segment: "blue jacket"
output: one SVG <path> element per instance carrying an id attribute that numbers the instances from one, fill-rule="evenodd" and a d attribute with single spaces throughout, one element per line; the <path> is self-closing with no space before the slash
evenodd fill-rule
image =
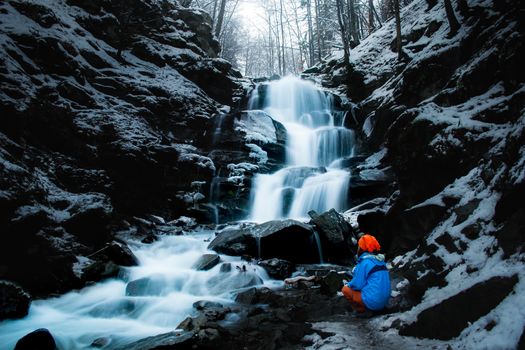
<path id="1" fill-rule="evenodd" d="M 361 291 L 361 295 L 363 302 L 368 309 L 373 310 L 381 310 L 387 305 L 391 292 L 389 273 L 384 260 L 384 255 L 380 254 L 375 255 L 367 252 L 360 255 L 353 270 L 353 279 L 347 284 L 350 288 L 356 291 Z"/>

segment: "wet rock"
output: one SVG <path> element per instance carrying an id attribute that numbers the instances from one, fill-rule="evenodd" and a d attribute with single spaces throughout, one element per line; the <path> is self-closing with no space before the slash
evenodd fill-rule
<path id="1" fill-rule="evenodd" d="M 114 241 L 107 244 L 90 257 L 96 261 L 82 270 L 82 279 L 85 281 L 99 281 L 106 278 L 117 277 L 120 272 L 120 266 L 133 266 L 138 265 L 138 260 L 126 244 Z"/>
<path id="2" fill-rule="evenodd" d="M 191 349 L 195 343 L 194 334 L 193 332 L 177 332 L 176 331 L 167 333 L 146 338 L 140 340 L 135 342 L 131 343 L 119 348 L 119 350 L 147 350 L 176 349 Z"/>
<path id="3" fill-rule="evenodd" d="M 308 213 L 311 218 L 313 223 L 320 233 L 324 258 L 329 262 L 348 262 L 353 255 L 353 251 L 355 251 L 355 247 L 352 249 L 353 244 L 352 239 L 355 235 L 351 226 L 334 208 L 324 213 L 319 214 L 312 210 Z"/>
<path id="4" fill-rule="evenodd" d="M 23 289 L 15 284 L 8 281 L 4 281 L 0 280 L 0 320 L 7 319 L 14 319 L 23 317 L 27 315 L 31 301 L 30 295 L 26 293 Z"/>
<path id="5" fill-rule="evenodd" d="M 415 322 L 401 327 L 400 334 L 404 335 L 445 340 L 449 340 L 459 335 L 464 328 L 484 315 L 497 306 L 512 290 L 519 278 L 515 275 L 511 277 L 495 277 L 475 285 L 447 299 L 440 303 L 421 312 L 418 316 Z M 436 328 L 436 324 L 441 325 Z"/>
<path id="6" fill-rule="evenodd" d="M 123 266 L 134 266 L 138 265 L 138 259 L 129 248 L 126 244 L 113 241 L 107 245 L 103 253 L 106 254 L 108 259 L 112 261 L 116 264 Z"/>
<path id="7" fill-rule="evenodd" d="M 201 256 L 193 266 L 194 269 L 204 271 L 209 270 L 218 264 L 219 264 L 220 260 L 220 256 L 216 254 L 203 254 L 205 255 Z"/>
<path id="8" fill-rule="evenodd" d="M 267 304 L 275 306 L 279 304 L 282 298 L 279 294 L 266 287 L 256 288 L 254 287 L 242 292 L 238 293 L 235 299 L 236 302 L 243 304 Z"/>
<path id="9" fill-rule="evenodd" d="M 51 333 L 45 328 L 41 328 L 34 331 L 28 334 L 23 337 L 17 342 L 14 350 L 33 350 L 37 349 L 42 350 L 56 350 L 56 343 Z"/>
<path id="10" fill-rule="evenodd" d="M 229 263 L 225 263 L 221 264 L 220 268 L 220 272 L 222 273 L 226 273 L 231 272 L 232 268 L 231 264 Z"/>
<path id="11" fill-rule="evenodd" d="M 238 272 L 236 271 L 232 272 L 227 275 L 223 274 L 213 277 L 207 281 L 208 288 L 210 288 L 213 292 L 220 293 L 226 290 L 232 290 L 245 288 L 257 285 L 263 284 L 263 280 L 254 272 L 248 270 Z"/>
<path id="12" fill-rule="evenodd" d="M 106 337 L 100 337 L 102 338 L 98 338 L 93 341 L 90 346 L 96 348 L 102 348 L 106 346 L 110 343 L 110 339 Z"/>
<path id="13" fill-rule="evenodd" d="M 197 331 L 199 330 L 206 325 L 208 321 L 207 317 L 201 314 L 195 317 L 188 317 L 181 322 L 176 328 L 177 329 L 181 329 L 185 331 Z"/>
<path id="14" fill-rule="evenodd" d="M 164 286 L 164 283 L 162 279 L 157 279 L 150 277 L 146 277 L 131 281 L 126 285 L 126 296 L 138 296 L 159 295 L 161 294 Z"/>
<path id="15" fill-rule="evenodd" d="M 330 295 L 334 295 L 342 289 L 343 285 L 343 280 L 349 277 L 344 273 L 339 273 L 332 270 L 328 274 L 324 276 L 320 279 L 320 283 L 322 292 Z"/>
<path id="16" fill-rule="evenodd" d="M 77 236 L 82 242 L 91 243 L 95 243 L 103 241 L 110 237 L 110 232 L 108 228 L 111 217 L 110 215 L 113 209 L 107 203 L 101 202 L 100 203 L 86 208 L 82 208 L 79 212 L 75 214 L 63 224 L 67 231 Z M 98 201 L 98 198 L 94 199 Z"/>
<path id="17" fill-rule="evenodd" d="M 271 258 L 278 258 L 294 262 L 318 262 L 319 258 L 317 246 L 312 228 L 310 226 L 294 220 L 289 219 L 271 221 L 250 227 L 223 231 L 211 242 L 208 248 L 224 254 L 235 255 L 241 255 L 245 254 L 253 256 L 257 256 L 260 250 L 262 259 Z M 259 243 L 259 249 L 256 247 Z"/>
<path id="18" fill-rule="evenodd" d="M 134 299 L 127 298 L 120 298 L 122 299 L 110 300 L 100 303 L 96 305 L 89 311 L 89 315 L 100 318 L 109 318 L 119 316 L 130 316 L 136 309 L 137 305 Z M 140 307 L 140 303 L 138 306 Z"/>
<path id="19" fill-rule="evenodd" d="M 265 260 L 258 262 L 258 265 L 262 266 L 266 271 L 271 278 L 280 279 L 284 279 L 288 277 L 292 274 L 295 269 L 295 264 L 285 260 L 276 258 Z"/>
<path id="20" fill-rule="evenodd" d="M 82 278 L 85 281 L 92 281 L 96 282 L 108 278 L 117 277 L 120 271 L 120 267 L 111 261 L 104 262 L 102 261 L 97 261 L 87 266 L 83 271 Z"/>
<path id="21" fill-rule="evenodd" d="M 203 300 L 202 300 L 194 303 L 193 306 L 196 310 L 203 310 L 213 308 L 222 308 L 223 306 L 222 304 L 215 302 Z"/>

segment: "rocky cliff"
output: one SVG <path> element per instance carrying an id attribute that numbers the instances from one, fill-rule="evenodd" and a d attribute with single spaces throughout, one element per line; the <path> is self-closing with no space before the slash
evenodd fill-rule
<path id="1" fill-rule="evenodd" d="M 246 139 L 257 123 L 234 112 L 243 104 L 251 82 L 242 79 L 229 63 L 216 57 L 221 47 L 211 33 L 211 18 L 200 10 L 184 8 L 175 1 L 140 0 L 132 1 L 43 1 L 26 1 L 5 1 L 0 4 L 0 83 L 0 108 L 2 119 L 0 130 L 0 228 L 2 242 L 0 250 L 0 278 L 14 279 L 36 296 L 65 291 L 80 284 L 72 268 L 79 264 L 77 256 L 88 256 L 113 238 L 115 232 L 128 229 L 133 216 L 156 214 L 173 220 L 184 214 L 196 217 L 203 222 L 213 221 L 213 209 L 210 203 L 210 185 L 216 173 L 222 175 L 229 186 L 220 200 L 231 204 L 240 196 L 248 197 L 244 178 L 267 160 L 254 159 L 253 149 L 267 143 Z M 231 111 L 228 121 L 238 127 L 223 131 L 232 134 L 231 145 L 213 145 L 212 136 L 220 132 L 222 116 Z"/>
<path id="2" fill-rule="evenodd" d="M 404 314 L 388 318 L 383 325 L 399 327 L 401 334 L 449 340 L 455 338 L 466 348 L 479 347 L 483 338 L 489 348 L 505 347 L 502 333 L 517 343 L 523 328 L 523 317 L 511 321 L 505 318 L 510 304 L 521 305 L 517 297 L 524 289 L 523 261 L 525 224 L 521 199 L 525 194 L 524 73 L 520 66 L 525 59 L 523 47 L 524 33 L 520 14 L 523 10 L 520 4 L 510 1 L 468 1 L 468 7 L 453 6 L 462 27 L 456 32 L 451 32 L 443 2 L 414 1 L 402 10 L 402 60 L 395 51 L 395 22 L 391 20 L 351 51 L 351 71 L 347 75 L 341 59 L 333 59 L 311 70 L 321 72 L 316 78 L 325 85 L 334 87 L 334 81 L 345 83 L 335 87 L 354 102 L 351 123 L 358 129 L 370 156 L 357 166 L 356 174 L 372 171 L 391 174 L 394 187 L 385 189 L 373 200 L 347 212 L 347 217 L 358 222 L 361 230 L 377 234 L 393 261 L 394 270 L 407 280 L 399 286 L 410 301 Z M 509 331 L 508 322 L 515 322 Z"/>

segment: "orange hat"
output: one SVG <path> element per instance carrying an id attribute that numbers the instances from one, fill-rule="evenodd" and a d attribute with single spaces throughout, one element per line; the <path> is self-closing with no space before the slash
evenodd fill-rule
<path id="1" fill-rule="evenodd" d="M 367 234 L 364 234 L 358 241 L 358 245 L 361 250 L 369 252 L 379 251 L 380 249 L 380 245 L 375 237 L 371 235 Z"/>

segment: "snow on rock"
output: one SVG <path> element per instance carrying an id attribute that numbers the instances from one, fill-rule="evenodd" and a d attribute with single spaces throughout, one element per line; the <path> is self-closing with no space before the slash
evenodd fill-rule
<path id="1" fill-rule="evenodd" d="M 195 203 L 209 200 L 207 185 L 196 191 L 191 185 L 196 181 L 210 183 L 218 167 L 226 167 L 233 159 L 212 159 L 208 147 L 208 127 L 215 116 L 246 99 L 247 84 L 228 62 L 216 57 L 221 48 L 213 35 L 210 16 L 200 10 L 185 8 L 171 0 L 138 0 L 120 4 L 114 2 L 83 0 L 37 0 L 19 1 L 9 0 L 0 2 L 0 109 L 3 119 L 0 129 L 0 206 L 2 210 L 0 232 L 10 232 L 9 242 L 0 244 L 0 267 L 0 277 L 19 281 L 29 292 L 39 295 L 64 291 L 78 285 L 79 279 L 71 268 L 78 263 L 76 256 L 87 256 L 111 237 L 123 217 L 154 213 L 169 219 L 195 210 Z M 212 214 L 202 210 L 200 217 L 211 222 Z M 251 149 L 241 151 L 248 157 Z M 23 250 L 26 245 L 34 248 Z"/>
<path id="2" fill-rule="evenodd" d="M 404 59 L 398 60 L 395 50 L 395 22 L 390 20 L 351 51 L 350 59 L 353 70 L 348 87 L 337 87 L 338 93 L 347 93 L 357 104 L 355 115 L 363 142 L 375 153 L 358 166 L 363 170 L 390 169 L 393 175 L 392 196 L 382 193 L 377 198 L 347 211 L 344 215 L 362 230 L 376 234 L 392 260 L 393 272 L 409 281 L 400 294 L 404 306 L 396 305 L 392 314 L 372 321 L 373 325 L 398 338 L 400 329 L 407 335 L 430 338 L 441 337 L 454 349 L 513 349 L 523 346 L 525 315 L 521 312 L 524 275 L 525 242 L 523 238 L 525 212 L 520 204 L 525 193 L 524 152 L 525 100 L 524 81 L 520 66 L 525 59 L 522 48 L 524 33 L 518 27 L 520 12 L 515 2 L 469 1 L 467 12 L 453 6 L 462 26 L 457 33 L 451 34 L 442 1 L 430 8 L 426 1 L 414 0 L 401 10 Z M 321 82 L 329 81 L 331 76 L 340 76 L 341 56 L 334 56 L 333 61 L 319 67 Z M 365 93 L 355 90 L 360 86 Z M 445 344 L 436 340 L 436 346 Z"/>

